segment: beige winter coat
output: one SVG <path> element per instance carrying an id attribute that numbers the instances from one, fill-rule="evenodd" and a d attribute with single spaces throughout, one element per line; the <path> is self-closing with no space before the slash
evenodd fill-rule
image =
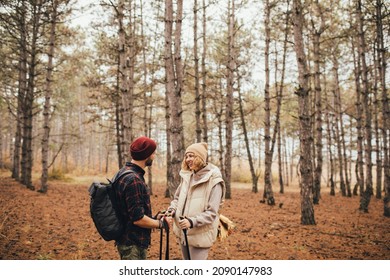
<path id="1" fill-rule="evenodd" d="M 185 240 L 183 232 L 178 226 L 180 216 L 188 217 L 193 222 L 193 227 L 187 230 L 187 234 L 189 246 L 204 248 L 210 248 L 215 241 L 217 236 L 219 219 L 218 210 L 223 201 L 225 190 L 225 185 L 220 170 L 214 165 L 209 163 L 206 167 L 196 173 L 182 170 L 180 174 L 182 181 L 176 192 L 174 199 L 169 207 L 175 209 L 175 222 L 173 228 L 175 234 L 179 239 L 181 244 L 185 244 Z"/>

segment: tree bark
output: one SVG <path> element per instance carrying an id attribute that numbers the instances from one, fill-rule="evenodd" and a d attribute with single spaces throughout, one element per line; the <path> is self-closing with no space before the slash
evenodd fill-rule
<path id="1" fill-rule="evenodd" d="M 173 14 L 173 5 L 172 0 L 165 0 L 165 47 L 164 51 L 165 59 L 166 83 L 166 94 L 168 99 L 170 119 L 170 125 L 168 129 L 170 136 L 171 150 L 172 148 L 171 159 L 169 163 L 172 181 L 167 181 L 171 199 L 180 183 L 180 178 L 179 174 L 181 167 L 181 163 L 184 156 L 184 139 L 182 113 L 182 102 L 181 97 L 183 89 L 183 70 L 180 51 L 181 49 L 181 31 L 182 17 L 183 1 L 179 0 L 177 3 L 176 22 L 174 35 L 175 41 L 174 56 L 172 54 Z"/>
<path id="2" fill-rule="evenodd" d="M 222 174 L 225 175 L 224 153 L 223 134 L 223 111 L 224 113 L 223 106 L 223 95 L 222 78 L 219 78 L 218 89 L 219 98 L 215 98 L 214 101 L 214 107 L 218 126 L 218 139 L 219 147 L 218 154 L 219 158 L 218 158 L 221 171 Z M 220 100 L 220 103 L 217 102 Z"/>
<path id="3" fill-rule="evenodd" d="M 369 93 L 368 69 L 366 61 L 366 47 L 364 29 L 364 20 L 362 10 L 362 4 L 361 0 L 357 0 L 357 9 L 356 13 L 357 17 L 359 37 L 359 58 L 361 62 L 362 70 L 361 74 L 363 88 L 362 92 L 363 96 L 363 110 L 365 118 L 365 147 L 365 154 L 366 176 L 366 181 L 365 183 L 366 187 L 362 196 L 361 195 L 360 207 L 359 209 L 364 212 L 368 212 L 368 209 L 371 197 L 373 193 L 372 174 L 372 138 L 371 123 L 372 119 L 371 110 L 369 103 Z"/>
<path id="4" fill-rule="evenodd" d="M 265 80 L 264 99 L 265 103 L 264 108 L 265 113 L 264 130 L 265 156 L 264 163 L 265 163 L 264 178 L 264 187 L 263 200 L 267 202 L 268 205 L 275 205 L 275 201 L 272 188 L 272 164 L 273 150 L 271 147 L 271 132 L 270 134 L 271 126 L 270 115 L 271 111 L 270 104 L 270 81 L 269 60 L 270 38 L 270 13 L 271 9 L 270 5 L 269 0 L 266 0 L 264 9 L 265 15 L 265 75 Z"/>
<path id="5" fill-rule="evenodd" d="M 14 148 L 13 160 L 12 177 L 17 180 L 21 180 L 20 176 L 21 170 L 21 151 L 22 129 L 23 124 L 24 104 L 24 100 L 26 95 L 27 89 L 27 59 L 28 55 L 27 50 L 27 36 L 26 13 L 26 1 L 22 1 L 20 11 L 21 14 L 18 23 L 18 28 L 20 33 L 20 37 L 18 41 L 19 45 L 18 77 L 18 90 L 16 120 L 16 124 Z"/>
<path id="6" fill-rule="evenodd" d="M 278 104 L 279 112 L 281 109 L 283 96 L 284 94 L 284 88 L 286 69 L 287 47 L 289 35 L 290 27 L 290 13 L 291 15 L 290 6 L 290 1 L 288 0 L 287 4 L 284 33 L 283 50 L 282 62 L 281 79 L 279 90 L 278 99 Z M 285 150 L 284 152 L 285 154 L 285 169 L 286 178 L 285 182 L 287 187 L 289 184 L 288 164 L 287 157 L 287 152 L 286 137 L 284 137 L 284 141 L 283 142 Z M 280 118 L 279 116 L 278 127 L 278 131 L 279 139 L 281 136 L 281 131 Z M 284 193 L 284 186 L 282 190 L 283 183 L 282 181 L 280 182 L 281 188 L 281 193 Z M 280 176 L 280 180 L 283 180 L 282 176 Z M 278 142 L 281 142 L 280 138 Z M 277 144 L 281 146 L 281 143 Z"/>
<path id="7" fill-rule="evenodd" d="M 325 24 L 323 10 L 318 1 L 315 1 L 315 8 L 314 8 L 316 16 L 320 18 L 320 27 L 316 28 L 315 24 L 312 19 L 313 39 L 314 72 L 315 99 L 315 127 L 316 131 L 315 136 L 316 137 L 315 146 L 316 156 L 314 177 L 313 194 L 313 204 L 319 204 L 321 188 L 322 169 L 323 161 L 322 148 L 323 150 L 322 135 L 322 99 L 321 76 L 321 62 L 320 55 L 321 57 L 320 48 L 321 36 L 325 30 Z"/>
<path id="8" fill-rule="evenodd" d="M 374 71 L 373 94 L 373 101 L 374 125 L 375 143 L 376 165 L 376 181 L 375 196 L 378 200 L 382 198 L 382 167 L 381 140 L 381 136 L 379 129 L 379 109 L 380 102 L 378 98 L 378 60 L 377 53 L 374 46 Z"/>
<path id="9" fill-rule="evenodd" d="M 277 74 L 278 70 L 278 64 L 277 51 L 275 46 L 275 52 L 276 56 L 275 63 L 275 83 L 277 102 L 277 108 L 275 124 L 275 129 L 276 135 L 274 134 L 277 139 L 276 140 L 277 149 L 278 161 L 278 171 L 279 189 L 279 193 L 284 193 L 284 183 L 283 176 L 284 176 L 283 172 L 282 147 L 281 134 L 280 113 L 281 108 L 282 94 L 283 90 L 281 89 L 282 85 L 278 88 Z"/>
<path id="10" fill-rule="evenodd" d="M 4 166 L 3 153 L 3 134 L 1 134 L 0 139 L 0 169 L 3 169 L 5 165 Z M 6 119 L 3 116 L 2 111 L 2 110 L 1 110 L 0 115 L 1 119 Z M 0 131 L 3 131 L 3 126 L 1 121 L 0 124 Z M 2 105 L 0 103 L 0 110 L 1 108 L 2 109 Z"/>
<path id="11" fill-rule="evenodd" d="M 197 0 L 194 0 L 193 9 L 194 20 L 193 29 L 193 42 L 194 64 L 194 80 L 195 102 L 195 121 L 196 129 L 195 127 L 196 133 L 196 142 L 202 142 L 201 115 L 201 107 L 200 84 L 199 67 L 198 46 L 198 4 Z"/>
<path id="12" fill-rule="evenodd" d="M 45 101 L 43 113 L 44 120 L 43 131 L 44 131 L 42 139 L 42 163 L 41 186 L 39 192 L 46 193 L 48 189 L 48 158 L 50 135 L 51 104 L 52 88 L 53 59 L 55 51 L 55 42 L 58 4 L 57 0 L 53 0 L 51 9 L 52 7 L 51 17 L 49 46 L 47 67 L 46 78 Z"/>
<path id="13" fill-rule="evenodd" d="M 235 5 L 234 0 L 230 0 L 229 3 L 229 7 L 228 11 L 229 15 L 228 26 L 228 45 L 227 70 L 227 86 L 225 119 L 226 133 L 226 140 L 225 159 L 224 178 L 226 187 L 226 191 L 225 198 L 230 199 L 231 197 L 231 181 L 232 159 L 232 152 L 233 120 L 234 116 L 233 107 L 233 101 L 234 103 L 233 95 L 235 60 L 234 42 L 235 40 L 234 36 L 235 16 Z"/>
<path id="14" fill-rule="evenodd" d="M 387 92 L 386 79 L 386 69 L 387 65 L 386 60 L 386 53 L 387 51 L 384 44 L 383 27 L 383 20 L 386 15 L 382 15 L 382 9 L 386 7 L 385 5 L 385 1 L 380 0 L 376 0 L 376 20 L 378 47 L 378 55 L 379 73 L 381 89 L 382 95 L 381 94 L 382 104 L 382 121 L 383 119 L 382 127 L 383 149 L 384 184 L 385 195 L 384 200 L 384 216 L 390 217 L 390 165 L 389 142 L 390 120 L 390 115 L 389 96 Z"/>
<path id="15" fill-rule="evenodd" d="M 206 5 L 205 0 L 202 1 L 202 6 L 203 12 L 202 19 L 203 33 L 202 37 L 203 43 L 202 58 L 201 62 L 202 82 L 202 90 L 201 94 L 202 104 L 203 136 L 203 142 L 208 143 L 208 132 L 207 109 L 207 72 L 206 67 L 207 45 L 207 26 L 206 24 L 207 20 L 206 9 Z"/>
<path id="16" fill-rule="evenodd" d="M 350 180 L 348 173 L 348 161 L 346 144 L 345 135 L 345 129 L 343 111 L 341 106 L 342 102 L 341 98 L 340 85 L 338 70 L 338 62 L 336 56 L 335 58 L 337 67 L 335 70 L 335 80 L 337 92 L 337 101 L 339 116 L 340 116 L 339 121 L 340 121 L 341 145 L 343 154 L 342 158 L 343 166 L 345 177 L 345 182 L 346 194 L 349 198 L 350 197 L 352 196 Z"/>
<path id="17" fill-rule="evenodd" d="M 129 147 L 131 140 L 130 115 L 130 109 L 128 100 L 132 99 L 129 88 L 129 81 L 127 59 L 127 54 L 126 33 L 124 24 L 124 20 L 125 0 L 119 0 L 117 9 L 118 29 L 118 51 L 119 55 L 120 91 L 122 103 L 120 107 L 121 111 L 121 142 L 121 150 L 120 148 L 122 162 L 119 162 L 119 166 L 122 166 L 126 161 L 130 160 Z"/>
<path id="18" fill-rule="evenodd" d="M 143 93 L 144 106 L 143 111 L 144 134 L 151 139 L 151 135 L 152 127 L 151 129 L 152 108 L 153 110 L 152 101 L 152 97 L 154 86 L 153 82 L 154 76 L 154 66 L 156 53 L 155 48 L 153 52 L 152 67 L 150 74 L 152 81 L 150 87 L 148 87 L 148 81 L 147 83 L 148 76 L 148 72 L 146 56 L 147 43 L 146 38 L 144 32 L 144 23 L 143 16 L 144 18 L 143 5 L 143 1 L 140 1 L 140 23 L 142 43 L 143 75 L 144 92 Z M 153 171 L 152 173 L 153 166 L 147 166 L 148 181 L 148 185 L 150 189 L 151 194 L 153 194 Z"/>
<path id="19" fill-rule="evenodd" d="M 239 109 L 241 121 L 241 123 L 243 131 L 244 140 L 247 153 L 250 170 L 252 181 L 252 192 L 257 194 L 258 190 L 258 184 L 259 174 L 256 173 L 252 156 L 250 148 L 250 145 L 248 137 L 248 133 L 245 119 L 245 115 L 243 107 L 242 95 L 240 87 L 239 87 L 238 91 L 239 105 Z"/>
<path id="20" fill-rule="evenodd" d="M 298 69 L 298 77 L 299 85 L 295 92 L 298 97 L 299 109 L 299 126 L 300 149 L 300 158 L 299 167 L 301 179 L 300 178 L 301 200 L 301 223 L 304 225 L 315 225 L 314 209 L 312 201 L 313 176 L 312 169 L 312 158 L 311 151 L 312 141 L 310 128 L 309 103 L 309 94 L 310 90 L 309 85 L 309 75 L 306 56 L 304 51 L 303 28 L 303 8 L 300 0 L 293 0 L 293 13 L 294 35 L 294 47 L 296 54 Z"/>
<path id="21" fill-rule="evenodd" d="M 123 165 L 125 161 L 126 160 L 122 157 L 124 156 L 124 152 L 123 147 L 124 149 L 123 140 L 123 126 L 121 110 L 122 106 L 121 99 L 121 72 L 120 57 L 118 53 L 117 65 L 116 84 L 116 90 L 114 98 L 113 96 L 115 111 L 115 127 L 116 139 L 116 143 L 118 162 L 118 168 L 120 169 Z"/>
<path id="22" fill-rule="evenodd" d="M 42 0 L 38 0 L 32 7 L 32 28 L 31 41 L 30 58 L 28 62 L 28 76 L 27 89 L 24 104 L 23 127 L 22 162 L 21 161 L 22 169 L 22 173 L 21 182 L 29 188 L 29 189 L 34 190 L 35 188 L 32 184 L 33 151 L 32 144 L 33 146 L 33 108 L 35 96 L 37 69 L 39 48 L 38 46 L 39 34 L 41 25 L 42 7 Z"/>
<path id="23" fill-rule="evenodd" d="M 329 157 L 328 171 L 329 171 L 330 190 L 330 194 L 331 196 L 335 196 L 335 191 L 334 172 L 334 162 L 332 148 L 332 134 L 330 116 L 330 112 L 328 101 L 328 95 L 326 89 L 325 91 L 326 112 L 325 114 L 327 131 L 327 145 Z"/>
<path id="24" fill-rule="evenodd" d="M 334 125 L 336 133 L 335 138 L 335 142 L 337 146 L 338 157 L 339 165 L 340 187 L 343 196 L 347 196 L 345 177 L 344 168 L 345 170 L 344 163 L 345 159 L 343 153 L 343 135 L 342 137 L 343 131 L 343 120 L 342 122 L 343 117 L 341 109 L 340 98 L 339 80 L 338 71 L 338 63 L 337 58 L 333 57 L 333 64 L 334 86 L 334 91 L 333 89 L 334 96 L 334 100 L 335 116 L 336 116 Z"/>
<path id="25" fill-rule="evenodd" d="M 352 50 L 354 65 L 354 76 L 356 96 L 355 108 L 356 112 L 356 119 L 357 141 L 357 157 L 355 171 L 357 182 L 354 192 L 353 191 L 354 195 L 357 195 L 357 190 L 359 190 L 359 194 L 362 195 L 364 191 L 364 169 L 363 150 L 363 146 L 364 138 L 362 128 L 363 117 L 362 112 L 361 96 L 360 71 L 361 65 L 360 60 L 356 55 L 355 38 L 352 38 Z"/>

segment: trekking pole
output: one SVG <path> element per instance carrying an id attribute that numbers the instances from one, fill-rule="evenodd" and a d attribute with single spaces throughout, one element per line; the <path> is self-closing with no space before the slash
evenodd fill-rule
<path id="1" fill-rule="evenodd" d="M 159 252 L 159 260 L 162 260 L 162 247 L 163 235 L 163 231 L 161 227 L 160 230 L 160 237 Z M 154 219 L 157 219 L 158 215 L 162 212 L 161 211 L 157 211 L 159 212 L 154 216 Z"/>
<path id="2" fill-rule="evenodd" d="M 161 227 L 160 232 L 160 239 L 159 254 L 159 260 L 162 260 L 162 248 L 163 234 L 163 230 Z"/>
<path id="3" fill-rule="evenodd" d="M 167 221 L 164 216 L 162 219 L 163 226 L 162 227 L 160 230 L 160 240 L 159 260 L 162 260 L 162 251 L 163 235 L 163 231 L 165 228 L 166 234 L 166 242 L 165 255 L 165 259 L 168 260 L 169 260 L 169 225 Z M 165 214 L 165 211 L 163 211 L 159 213 Z"/>
<path id="4" fill-rule="evenodd" d="M 165 228 L 166 234 L 166 242 L 165 259 L 168 260 L 169 260 L 169 225 L 165 218 L 163 218 L 163 227 Z"/>
<path id="5" fill-rule="evenodd" d="M 187 233 L 187 229 L 183 229 L 184 237 L 185 237 L 186 249 L 189 261 L 190 260 L 191 260 L 189 247 Z M 182 220 L 186 217 L 181 216 L 180 219 L 181 220 Z"/>

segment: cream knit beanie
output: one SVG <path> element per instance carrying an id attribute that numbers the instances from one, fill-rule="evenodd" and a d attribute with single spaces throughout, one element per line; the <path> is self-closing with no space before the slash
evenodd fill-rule
<path id="1" fill-rule="evenodd" d="M 187 152 L 191 152 L 193 153 L 197 156 L 201 158 L 206 164 L 207 162 L 207 152 L 208 144 L 204 142 L 200 142 L 202 143 L 196 143 L 191 145 L 186 149 L 185 154 L 189 153 Z"/>

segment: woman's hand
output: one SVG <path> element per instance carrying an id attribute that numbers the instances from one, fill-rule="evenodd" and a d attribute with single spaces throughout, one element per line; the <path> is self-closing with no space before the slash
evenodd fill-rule
<path id="1" fill-rule="evenodd" d="M 187 218 L 183 218 L 181 219 L 180 219 L 179 223 L 179 227 L 182 229 L 187 229 L 191 227 L 191 223 Z"/>

